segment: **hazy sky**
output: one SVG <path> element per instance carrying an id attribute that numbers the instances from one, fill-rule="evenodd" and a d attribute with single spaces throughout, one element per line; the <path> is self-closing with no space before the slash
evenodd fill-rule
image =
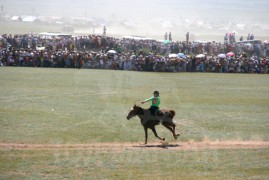
<path id="1" fill-rule="evenodd" d="M 207 39 L 217 38 L 212 36 L 212 32 L 220 34 L 221 40 L 224 33 L 236 30 L 235 25 L 229 27 L 228 24 L 232 22 L 234 24 L 244 24 L 250 27 L 256 24 L 265 30 L 246 29 L 246 31 L 240 31 L 239 34 L 245 35 L 251 31 L 258 35 L 262 35 L 264 39 L 268 39 L 269 21 L 269 0 L 182 0 L 0 0 L 0 4 L 3 8 L 4 12 L 10 15 L 31 15 L 46 16 L 71 17 L 104 18 L 113 25 L 107 26 L 107 32 L 113 34 L 135 34 L 147 36 L 155 36 L 162 39 L 164 32 L 172 31 L 174 36 L 177 36 L 177 39 L 184 39 L 186 31 L 191 31 L 193 35 L 199 38 Z M 202 21 L 208 24 L 224 25 L 230 29 L 220 29 L 214 28 L 209 30 L 205 28 L 187 26 L 181 23 L 188 20 L 195 22 Z M 121 26 L 116 23 L 124 20 L 134 22 L 140 26 L 132 29 Z M 161 26 L 164 24 L 152 24 L 153 20 L 157 18 L 167 19 L 172 22 L 172 26 Z M 95 27 L 95 33 L 102 33 L 102 26 L 97 29 Z M 89 27 L 85 32 L 92 32 L 93 27 Z M 205 33 L 207 36 L 200 36 Z M 80 28 L 75 30 L 80 32 Z"/>
<path id="2" fill-rule="evenodd" d="M 46 0 L 0 0 L 0 5 L 4 7 L 4 11 L 9 13 L 32 14 L 58 16 L 106 17 L 106 18 L 110 17 L 125 18 L 150 18 L 154 17 L 177 18 L 183 17 L 206 18 L 210 18 L 217 19 L 218 17 L 223 18 L 235 18 L 267 20 L 269 15 L 269 0 L 194 0 L 118 0 Z"/>

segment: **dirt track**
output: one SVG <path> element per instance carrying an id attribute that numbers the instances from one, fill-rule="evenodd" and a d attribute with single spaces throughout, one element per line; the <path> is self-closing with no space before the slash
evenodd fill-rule
<path id="1" fill-rule="evenodd" d="M 246 149 L 265 148 L 269 148 L 269 141 L 213 141 L 193 142 L 175 142 L 171 143 L 161 142 L 150 143 L 146 145 L 141 144 L 137 142 L 138 143 L 102 143 L 80 144 L 30 144 L 8 143 L 0 143 L 0 150 L 91 150 L 112 151 L 135 150 L 141 149 L 150 150 L 164 149 L 177 150 L 192 150 L 215 149 L 240 149 L 238 148 Z"/>

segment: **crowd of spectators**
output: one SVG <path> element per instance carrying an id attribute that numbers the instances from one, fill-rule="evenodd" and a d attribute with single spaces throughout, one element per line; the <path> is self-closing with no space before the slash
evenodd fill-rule
<path id="1" fill-rule="evenodd" d="M 178 41 L 172 42 L 162 41 L 158 41 L 150 39 L 134 38 L 119 38 L 94 35 L 71 37 L 73 36 L 65 36 L 45 37 L 29 35 L 9 35 L 3 34 L 0 39 L 0 60 L 1 66 L 20 66 L 43 67 L 74 68 L 83 68 L 106 69 L 142 71 L 169 72 L 220 72 L 249 73 L 269 73 L 269 61 L 266 57 L 269 48 L 268 44 L 263 43 L 259 44 L 242 43 L 238 43 L 234 41 L 228 42 L 194 42 Z M 236 56 L 229 56 L 221 58 L 217 55 L 229 53 L 227 52 L 234 52 Z M 170 57 L 169 54 L 177 54 L 184 53 L 186 57 Z M 196 54 L 204 54 L 204 56 L 198 58 Z"/>

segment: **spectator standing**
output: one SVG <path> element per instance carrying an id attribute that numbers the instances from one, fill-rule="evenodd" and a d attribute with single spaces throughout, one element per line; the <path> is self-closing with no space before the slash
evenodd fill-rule
<path id="1" fill-rule="evenodd" d="M 189 43 L 189 32 L 187 32 L 186 35 L 186 42 L 188 46 Z"/>
<path id="2" fill-rule="evenodd" d="M 103 37 L 106 37 L 106 26 L 104 26 L 103 29 Z"/>
<path id="3" fill-rule="evenodd" d="M 170 31 L 169 36 L 169 40 L 171 43 L 172 39 L 172 36 Z"/>
<path id="4" fill-rule="evenodd" d="M 224 37 L 224 43 L 227 43 L 228 41 L 228 33 L 226 33 Z"/>
<path id="5" fill-rule="evenodd" d="M 167 31 L 164 36 L 164 40 L 166 41 L 168 37 Z"/>

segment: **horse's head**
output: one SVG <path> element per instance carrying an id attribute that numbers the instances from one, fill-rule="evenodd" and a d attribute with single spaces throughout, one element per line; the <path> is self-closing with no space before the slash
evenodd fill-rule
<path id="1" fill-rule="evenodd" d="M 131 109 L 127 116 L 127 120 L 129 120 L 137 115 L 137 113 L 140 107 L 136 105 L 134 105 Z"/>

